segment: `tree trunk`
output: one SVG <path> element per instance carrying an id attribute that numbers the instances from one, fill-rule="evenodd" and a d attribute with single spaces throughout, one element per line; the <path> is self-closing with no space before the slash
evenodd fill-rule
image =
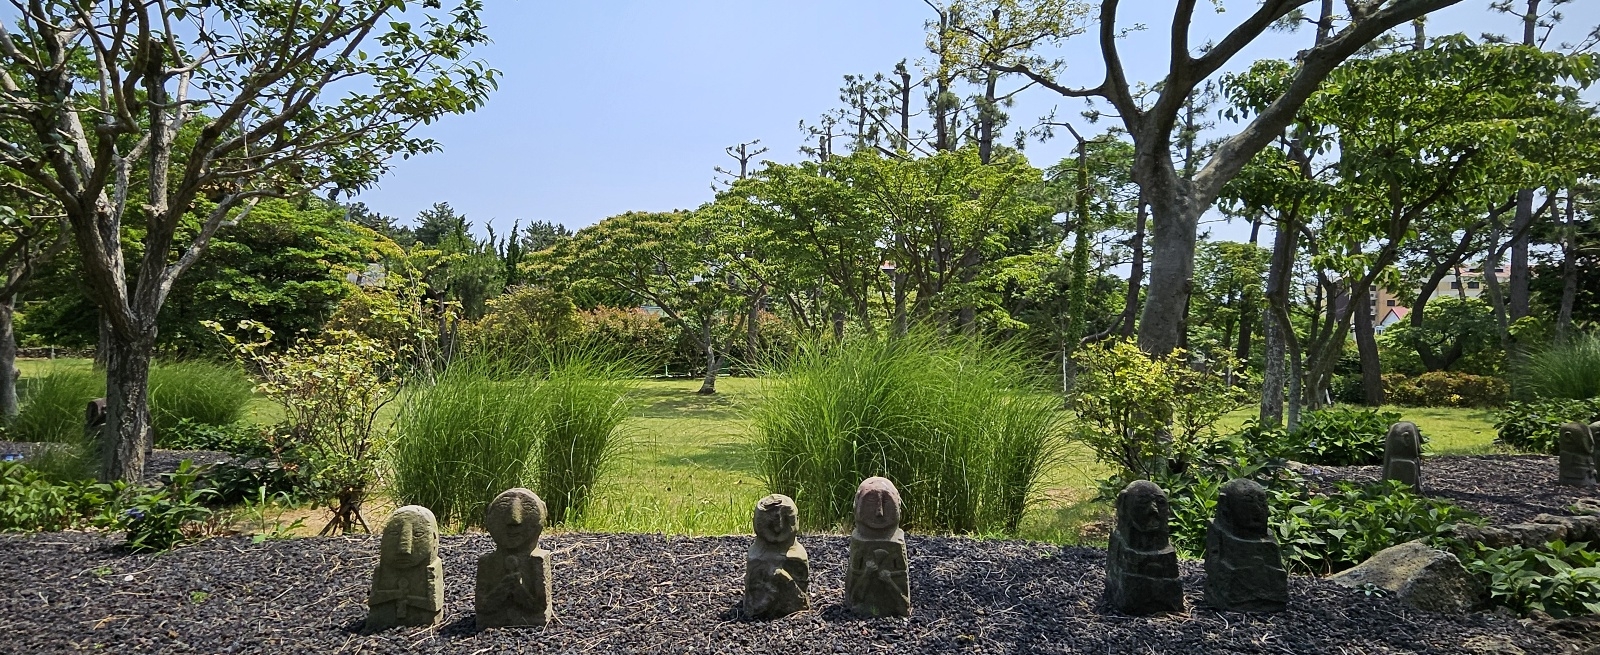
<path id="1" fill-rule="evenodd" d="M 1298 234 L 1294 219 L 1288 218 L 1279 221 L 1275 229 L 1273 251 L 1269 266 L 1266 290 L 1267 310 L 1262 400 L 1260 407 L 1260 422 L 1266 426 L 1277 426 L 1283 423 L 1285 386 L 1289 379 L 1285 358 L 1292 338 L 1292 325 L 1288 319 L 1288 298 Z"/>
<path id="2" fill-rule="evenodd" d="M 1167 184 L 1149 190 L 1154 228 L 1149 284 L 1139 328 L 1139 346 L 1146 352 L 1163 356 L 1177 348 L 1182 341 L 1189 298 L 1191 291 L 1197 238 L 1198 212 L 1192 211 L 1175 187 L 1177 180 L 1166 180 Z"/>
<path id="3" fill-rule="evenodd" d="M 1351 299 L 1358 304 L 1352 308 L 1354 330 L 1357 343 L 1365 405 L 1373 407 L 1381 406 L 1385 401 L 1378 347 L 1375 336 L 1374 318 L 1368 302 L 1369 290 L 1362 290 L 1359 294 L 1359 300 Z"/>
<path id="4" fill-rule="evenodd" d="M 1531 237 L 1530 225 L 1535 219 L 1533 207 L 1533 190 L 1518 190 L 1516 212 L 1513 225 L 1513 237 L 1508 285 L 1508 305 L 1509 321 L 1513 323 L 1519 319 L 1528 316 L 1530 309 L 1530 279 L 1529 257 Z"/>
<path id="5" fill-rule="evenodd" d="M 894 322 L 892 333 L 893 337 L 900 337 L 906 335 L 907 331 L 907 284 L 906 275 L 897 269 L 892 276 L 894 287 L 893 291 L 894 301 Z"/>
<path id="6" fill-rule="evenodd" d="M 701 332 L 702 341 L 707 361 L 707 367 L 701 388 L 696 393 L 703 395 L 716 394 L 716 381 L 721 363 L 713 338 L 711 326 L 709 321 L 704 321 Z"/>
<path id="7" fill-rule="evenodd" d="M 1148 204 L 1141 199 L 1137 208 L 1135 230 L 1130 242 L 1131 256 L 1130 270 L 1120 333 L 1124 338 L 1131 338 L 1135 333 L 1140 306 L 1140 297 L 1143 284 L 1144 268 L 1144 255 L 1148 213 Z"/>
<path id="8" fill-rule="evenodd" d="M 154 328 L 132 340 L 112 330 L 110 348 L 106 358 L 106 420 L 101 448 L 103 460 L 101 475 L 103 481 L 120 480 L 135 482 L 143 478 L 147 457 L 154 446 L 148 404 L 148 375 L 155 337 Z"/>
<path id="9" fill-rule="evenodd" d="M 1558 341 L 1564 341 L 1571 331 L 1578 282 L 1577 267 L 1577 252 L 1575 228 L 1575 210 L 1572 192 L 1569 188 L 1566 202 L 1562 241 L 1562 279 L 1563 283 L 1556 325 L 1556 333 Z"/>
<path id="10" fill-rule="evenodd" d="M 19 413 L 17 386 L 19 375 L 15 365 L 17 350 L 13 326 L 15 296 L 0 299 L 0 414 L 7 418 L 14 417 Z"/>

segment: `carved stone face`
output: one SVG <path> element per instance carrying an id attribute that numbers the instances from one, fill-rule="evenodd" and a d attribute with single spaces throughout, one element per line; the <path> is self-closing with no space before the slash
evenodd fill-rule
<path id="1" fill-rule="evenodd" d="M 1403 421 L 1392 425 L 1386 438 L 1386 452 L 1392 457 L 1411 460 L 1421 459 L 1421 433 L 1414 423 Z"/>
<path id="2" fill-rule="evenodd" d="M 1159 536 L 1164 541 L 1168 531 L 1169 508 L 1166 493 L 1152 482 L 1141 480 L 1129 484 L 1119 495 L 1117 503 L 1117 514 L 1119 526 L 1132 537 L 1146 535 L 1153 537 Z"/>
<path id="3" fill-rule="evenodd" d="M 437 522 L 431 511 L 424 507 L 412 505 L 400 508 L 391 515 L 383 530 L 380 547 L 380 563 L 384 566 L 400 569 L 408 569 L 426 564 L 436 555 L 438 546 L 438 533 Z"/>
<path id="4" fill-rule="evenodd" d="M 774 494 L 761 499 L 756 505 L 753 517 L 754 530 L 757 537 L 763 541 L 777 545 L 785 545 L 793 542 L 796 536 L 797 520 L 797 508 L 793 500 L 785 495 Z"/>
<path id="5" fill-rule="evenodd" d="M 1221 488 L 1216 509 L 1216 517 L 1237 536 L 1247 538 L 1265 538 L 1268 534 L 1268 511 L 1266 491 L 1262 486 L 1248 479 L 1236 479 L 1227 483 Z"/>
<path id="6" fill-rule="evenodd" d="M 509 551 L 529 552 L 535 547 L 542 532 L 546 510 L 544 502 L 528 489 L 514 488 L 499 495 L 487 508 L 484 525 L 499 548 Z"/>
<path id="7" fill-rule="evenodd" d="M 854 502 L 855 519 L 858 524 L 879 532 L 887 532 L 896 529 L 900 520 L 901 498 L 892 482 L 883 477 L 872 477 L 862 482 L 858 489 Z"/>
<path id="8" fill-rule="evenodd" d="M 1590 428 L 1584 424 L 1575 422 L 1566 424 L 1561 427 L 1559 441 L 1559 451 L 1565 459 L 1569 459 L 1587 465 L 1592 465 L 1594 460 L 1594 443 Z"/>

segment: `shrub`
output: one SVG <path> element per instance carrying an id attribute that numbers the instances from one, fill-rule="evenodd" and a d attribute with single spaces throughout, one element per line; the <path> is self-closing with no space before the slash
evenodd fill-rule
<path id="1" fill-rule="evenodd" d="M 0 461 L 0 532 L 56 531 L 109 523 L 115 515 L 115 503 L 126 487 L 125 483 L 98 484 L 85 479 L 58 482 L 35 470 L 19 463 Z"/>
<path id="2" fill-rule="evenodd" d="M 26 381 L 20 412 L 9 425 L 7 431 L 14 440 L 57 443 L 80 443 L 86 431 L 85 409 L 89 401 L 104 396 L 105 375 L 89 369 L 71 368 L 57 366 L 50 369 L 42 377 Z"/>
<path id="3" fill-rule="evenodd" d="M 137 488 L 118 516 L 119 520 L 114 527 L 126 531 L 125 547 L 134 552 L 164 551 L 193 543 L 205 534 L 200 524 L 213 515 L 202 503 L 208 496 L 216 495 L 214 490 L 197 485 L 198 471 L 189 460 L 183 460 L 175 473 L 163 474 L 163 486 L 151 488 Z"/>
<path id="4" fill-rule="evenodd" d="M 835 525 L 850 517 L 856 485 L 866 477 L 881 475 L 895 481 L 906 503 L 906 523 L 928 529 L 964 531 L 1017 528 L 1023 511 L 1036 492 L 1046 466 L 1057 456 L 1065 434 L 1066 419 L 1058 398 L 1036 385 L 1025 358 L 1012 349 L 985 347 L 971 341 L 915 334 L 892 340 L 859 339 L 835 346 L 805 348 L 775 376 L 754 416 L 760 470 L 770 491 L 793 496 L 801 509 L 802 524 L 815 528 Z"/>
<path id="5" fill-rule="evenodd" d="M 182 419 L 159 435 L 158 445 L 164 448 L 179 450 L 207 450 L 224 452 L 249 457 L 269 457 L 272 453 L 261 426 L 246 421 L 242 421 L 219 426 L 194 422 L 188 419 Z"/>
<path id="6" fill-rule="evenodd" d="M 1492 604 L 1511 608 L 1524 615 L 1536 610 L 1557 618 L 1586 614 L 1600 614 L 1600 551 L 1588 550 L 1586 543 L 1567 544 L 1556 540 L 1540 550 L 1514 546 L 1496 549 L 1474 544 L 1462 559 L 1469 571 L 1477 575 L 1488 590 Z"/>
<path id="7" fill-rule="evenodd" d="M 159 363 L 151 367 L 149 382 L 149 402 L 152 425 L 156 432 L 157 443 L 165 446 L 165 434 L 179 430 L 180 422 L 211 426 L 226 426 L 243 420 L 247 406 L 253 397 L 254 384 L 238 366 L 192 360 L 172 363 Z"/>
<path id="8" fill-rule="evenodd" d="M 1387 374 L 1383 376 L 1386 397 L 1389 402 L 1397 405 L 1417 407 L 1459 407 L 1478 408 L 1499 407 L 1505 403 L 1510 393 L 1510 384 L 1499 378 L 1444 371 L 1434 371 L 1411 377 L 1398 374 Z"/>
<path id="9" fill-rule="evenodd" d="M 1130 341 L 1120 340 L 1104 346 L 1081 349 L 1076 357 L 1079 370 L 1070 403 L 1081 427 L 1079 437 L 1103 463 L 1116 466 L 1132 476 L 1148 478 L 1184 461 L 1209 448 L 1209 443 L 1222 438 L 1213 427 L 1222 416 L 1247 404 L 1252 396 L 1243 386 L 1230 385 L 1224 377 L 1196 367 L 1181 350 L 1164 357 L 1152 358 Z M 1236 369 L 1225 361 L 1219 368 Z"/>
<path id="10" fill-rule="evenodd" d="M 676 369 L 681 373 L 690 370 L 690 360 L 678 354 L 677 340 L 661 318 L 638 308 L 625 309 L 601 307 L 577 314 L 582 343 L 594 348 L 609 348 L 619 353 L 625 353 L 645 371 L 651 373 Z"/>
<path id="11" fill-rule="evenodd" d="M 1594 333 L 1579 336 L 1569 341 L 1530 354 L 1517 371 L 1517 380 L 1522 389 L 1540 398 L 1582 400 L 1600 397 L 1600 334 Z"/>
<path id="12" fill-rule="evenodd" d="M 397 494 L 404 502 L 428 506 L 442 522 L 480 525 L 486 505 L 505 488 L 530 486 L 546 501 L 551 524 L 580 518 L 594 488 L 621 441 L 620 426 L 628 415 L 623 399 L 631 387 L 631 368 L 619 363 L 608 363 L 600 353 L 581 350 L 566 350 L 536 367 L 542 374 L 475 359 L 456 363 L 429 386 L 419 388 L 409 397 L 397 420 L 397 437 L 388 455 Z"/>
<path id="13" fill-rule="evenodd" d="M 1498 435 L 1496 441 L 1505 446 L 1526 452 L 1556 454 L 1560 425 L 1571 422 L 1589 423 L 1600 419 L 1600 400 L 1569 400 L 1551 399 L 1531 402 L 1512 401 L 1502 410 L 1496 413 L 1495 424 Z"/>
<path id="14" fill-rule="evenodd" d="M 1289 436 L 1290 457 L 1304 463 L 1335 466 L 1369 465 L 1383 463 L 1384 440 L 1391 425 L 1402 418 L 1399 414 L 1368 409 L 1331 408 L 1308 412 L 1303 416 L 1299 425 Z"/>
<path id="15" fill-rule="evenodd" d="M 1451 524 L 1480 522 L 1475 515 L 1444 500 L 1422 496 L 1395 480 L 1358 487 L 1349 483 L 1340 483 L 1334 493 L 1323 495 L 1281 490 L 1273 492 L 1271 518 L 1274 535 L 1281 546 L 1285 566 L 1290 570 L 1319 575 L 1338 572 L 1359 564 L 1385 548 L 1416 539 L 1440 540 L 1447 537 Z"/>

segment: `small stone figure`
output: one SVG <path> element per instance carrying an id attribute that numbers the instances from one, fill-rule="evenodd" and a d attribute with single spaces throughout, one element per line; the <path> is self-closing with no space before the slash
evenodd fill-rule
<path id="1" fill-rule="evenodd" d="M 442 617 L 443 601 L 443 568 L 439 557 L 437 520 L 430 510 L 422 506 L 410 505 L 396 509 L 384 527 L 381 539 L 379 564 L 374 576 L 369 598 L 369 614 L 366 624 L 367 631 L 377 631 L 399 626 L 432 626 Z"/>
<path id="2" fill-rule="evenodd" d="M 855 525 L 851 535 L 849 567 L 845 583 L 846 601 L 856 614 L 869 617 L 892 616 L 909 616 L 911 612 L 907 551 L 904 532 L 898 526 L 902 506 L 901 497 L 892 482 L 882 477 L 871 477 L 860 483 L 854 502 Z"/>
<path id="3" fill-rule="evenodd" d="M 1205 595 L 1207 603 L 1216 609 L 1251 612 L 1278 612 L 1286 609 L 1288 599 L 1287 574 L 1282 563 L 1280 547 L 1269 531 L 1266 489 L 1249 479 L 1234 479 L 1221 488 L 1213 520 L 1207 534 L 1205 557 L 1206 584 Z"/>
<path id="4" fill-rule="evenodd" d="M 487 509 L 484 524 L 497 546 L 496 550 L 481 556 L 478 561 L 474 603 L 478 628 L 544 626 L 552 616 L 550 551 L 537 548 L 547 510 L 544 502 L 527 488 L 513 488 L 497 496 Z"/>
<path id="5" fill-rule="evenodd" d="M 1383 479 L 1399 481 L 1415 489 L 1420 489 L 1421 447 L 1421 434 L 1413 422 L 1403 421 L 1392 425 L 1385 440 Z"/>
<path id="6" fill-rule="evenodd" d="M 1124 614 L 1140 615 L 1182 611 L 1184 604 L 1176 551 L 1170 543 L 1169 508 L 1166 493 L 1152 482 L 1140 480 L 1130 484 L 1119 494 L 1116 504 L 1116 524 L 1109 542 L 1106 584 L 1107 600 L 1113 609 Z"/>
<path id="7" fill-rule="evenodd" d="M 1561 427 L 1558 444 L 1559 448 L 1559 483 L 1563 485 L 1591 487 L 1596 486 L 1596 472 L 1593 435 L 1590 426 L 1579 422 L 1566 423 Z"/>
<path id="8" fill-rule="evenodd" d="M 797 541 L 797 508 L 794 501 L 786 495 L 772 494 L 756 502 L 753 518 L 755 537 L 748 551 L 743 608 L 745 615 L 757 619 L 779 618 L 809 608 L 809 562 L 806 550 Z"/>

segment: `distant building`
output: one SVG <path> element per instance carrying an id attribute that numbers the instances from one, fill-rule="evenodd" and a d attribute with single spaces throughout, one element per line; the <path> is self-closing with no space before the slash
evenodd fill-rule
<path id="1" fill-rule="evenodd" d="M 1429 299 L 1436 299 L 1450 297 L 1465 299 L 1482 297 L 1486 292 L 1486 285 L 1483 271 L 1478 268 L 1458 269 L 1443 278 L 1433 289 Z M 1382 334 L 1386 327 L 1407 318 L 1411 310 L 1405 305 L 1401 303 L 1398 296 L 1386 289 L 1377 289 L 1369 294 L 1369 306 L 1375 321 L 1375 332 Z M 1502 284 L 1508 284 L 1509 274 L 1505 267 L 1497 267 L 1494 272 L 1495 279 Z"/>
<path id="2" fill-rule="evenodd" d="M 364 271 L 352 271 L 347 273 L 346 278 L 349 282 L 363 288 L 381 287 L 385 285 L 386 275 L 386 268 L 380 263 L 369 263 Z"/>

